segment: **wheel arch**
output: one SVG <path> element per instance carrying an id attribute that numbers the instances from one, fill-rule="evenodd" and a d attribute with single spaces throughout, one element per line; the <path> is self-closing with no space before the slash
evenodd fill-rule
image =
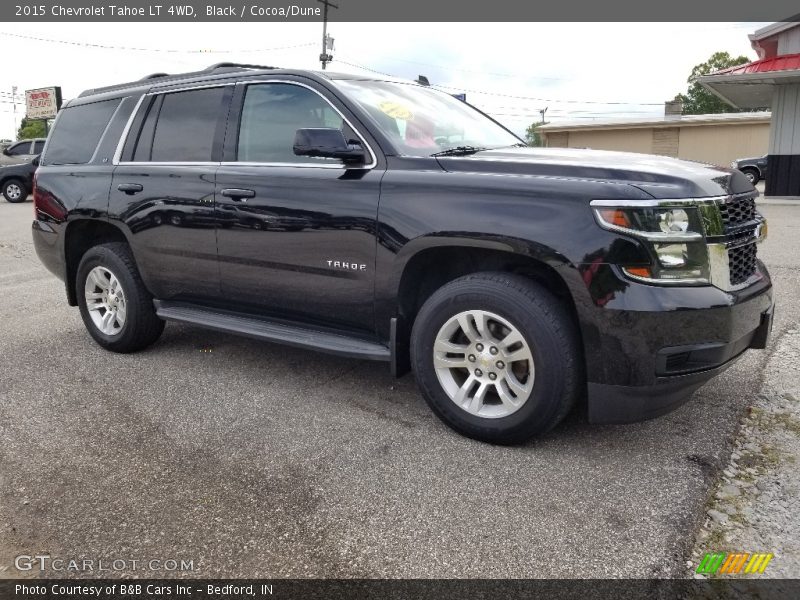
<path id="1" fill-rule="evenodd" d="M 19 180 L 24 182 L 24 178 L 22 176 L 15 174 L 8 174 L 4 175 L 0 175 L 0 187 L 4 186 L 6 182 L 13 179 L 15 180 Z"/>
<path id="2" fill-rule="evenodd" d="M 9 182 L 13 180 L 21 183 L 26 190 L 30 193 L 30 184 L 28 180 L 22 175 L 16 174 L 7 174 L 0 177 L 0 190 Z"/>
<path id="3" fill-rule="evenodd" d="M 422 305 L 440 287 L 464 275 L 489 271 L 514 273 L 538 282 L 565 304 L 571 317 L 581 331 L 575 294 L 581 287 L 577 269 L 561 254 L 549 247 L 525 240 L 495 238 L 437 237 L 423 239 L 407 244 L 397 255 L 389 286 L 389 296 L 395 300 L 391 341 L 396 364 L 392 367 L 398 376 L 408 371 L 407 353 L 411 327 Z"/>
<path id="4" fill-rule="evenodd" d="M 75 287 L 75 279 L 80 261 L 87 250 L 100 244 L 112 242 L 120 242 L 128 244 L 128 240 L 122 230 L 108 221 L 104 220 L 86 218 L 82 219 L 70 220 L 67 224 L 64 235 L 64 252 L 67 295 L 69 306 L 77 306 L 77 291 Z"/>
<path id="5" fill-rule="evenodd" d="M 759 178 L 763 178 L 763 173 L 761 168 L 757 165 L 754 164 L 750 165 L 746 165 L 740 168 L 740 171 L 744 172 L 748 170 L 750 170 L 754 171 L 758 174 Z"/>

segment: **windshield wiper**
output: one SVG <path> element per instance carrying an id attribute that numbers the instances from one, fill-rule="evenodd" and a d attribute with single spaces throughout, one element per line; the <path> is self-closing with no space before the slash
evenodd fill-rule
<path id="1" fill-rule="evenodd" d="M 464 156 L 473 154 L 482 151 L 487 150 L 487 148 L 463 145 L 461 146 L 451 147 L 429 155 L 433 157 L 444 156 Z"/>

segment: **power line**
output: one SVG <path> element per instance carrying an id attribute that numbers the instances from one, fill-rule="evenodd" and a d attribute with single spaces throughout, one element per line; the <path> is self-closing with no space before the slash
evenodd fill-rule
<path id="1" fill-rule="evenodd" d="M 639 111 L 621 112 L 617 111 L 603 112 L 597 112 L 589 114 L 583 114 L 568 112 L 561 112 L 555 115 L 551 114 L 552 110 L 547 113 L 556 118 L 592 118 L 605 117 L 611 115 L 619 115 L 636 114 L 655 115 L 662 114 L 657 111 Z M 491 114 L 507 116 L 522 117 L 541 117 L 541 112 L 522 113 L 518 113 L 501 112 L 495 111 L 490 108 L 482 108 L 482 110 Z"/>
<path id="2" fill-rule="evenodd" d="M 392 61 L 431 67 L 446 71 L 455 71 L 460 72 L 494 76 L 497 77 L 518 78 L 519 74 L 492 72 L 481 70 L 465 69 L 430 63 L 409 60 L 392 57 Z M 542 79 L 558 81 L 570 81 L 573 79 L 543 76 L 532 76 L 531 79 Z"/>
<path id="3" fill-rule="evenodd" d="M 315 42 L 311 42 L 270 48 L 249 49 L 241 50 L 222 50 L 200 49 L 193 50 L 154 48 L 148 48 L 100 44 L 48 38 L 19 34 L 8 32 L 0 32 L 0 35 L 10 37 L 35 41 L 60 44 L 98 49 L 133 51 L 179 54 L 192 54 L 215 53 L 222 54 L 243 53 L 274 51 L 313 46 Z"/>
<path id="4" fill-rule="evenodd" d="M 364 70 L 370 72 L 377 74 L 382 75 L 393 78 L 396 78 L 396 76 L 380 71 L 366 67 L 362 65 L 357 64 L 345 61 L 346 60 L 337 59 L 337 62 L 343 64 Z"/>
<path id="5" fill-rule="evenodd" d="M 459 91 L 507 98 L 527 100 L 538 102 L 577 104 L 636 106 L 663 106 L 663 102 L 644 103 L 640 102 L 608 101 L 591 101 L 585 100 L 541 98 L 509 94 L 473 89 L 442 85 L 433 84 L 430 86 L 450 94 L 447 90 Z M 338 62 L 350 66 L 368 71 L 377 74 L 395 78 L 396 76 L 355 63 L 339 59 Z"/>
<path id="6" fill-rule="evenodd" d="M 566 99 L 538 98 L 518 95 L 506 94 L 495 92 L 490 92 L 483 90 L 472 89 L 441 85 L 432 85 L 432 87 L 439 88 L 443 91 L 450 90 L 509 98 L 529 100 L 539 102 L 551 102 L 556 103 L 579 104 L 608 105 L 656 106 L 663 106 L 663 102 L 651 103 L 616 101 L 594 101 Z"/>
<path id="7" fill-rule="evenodd" d="M 560 115 L 552 118 L 556 118 L 560 121 L 585 120 L 612 120 L 617 121 L 621 124 L 624 124 L 629 121 L 633 122 L 638 120 L 634 118 L 630 119 L 622 119 L 618 117 L 615 118 L 605 119 L 603 114 L 599 114 L 594 116 L 566 116 Z M 488 111 L 483 111 L 492 116 L 502 116 L 506 117 L 510 116 L 515 117 L 535 119 L 540 119 L 541 115 L 540 114 L 520 115 L 510 115 L 506 113 L 496 113 Z M 654 118 L 660 116 L 658 113 L 651 113 Z"/>
<path id="8" fill-rule="evenodd" d="M 578 110 L 559 108 L 551 108 L 548 114 L 557 113 L 578 114 L 582 113 L 589 114 L 620 114 L 643 113 L 650 113 L 654 112 L 653 109 L 635 110 L 611 110 L 607 111 L 589 110 Z M 491 106 L 493 110 L 525 111 L 531 107 L 525 103 L 520 103 L 520 104 L 508 106 Z"/>

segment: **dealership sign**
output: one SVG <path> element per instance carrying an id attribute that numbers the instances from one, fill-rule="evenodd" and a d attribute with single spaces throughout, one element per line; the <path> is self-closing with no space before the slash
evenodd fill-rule
<path id="1" fill-rule="evenodd" d="M 29 119 L 49 119 L 55 117 L 61 105 L 62 100 L 60 87 L 48 87 L 30 90 L 26 90 L 25 94 L 26 98 L 26 117 Z"/>

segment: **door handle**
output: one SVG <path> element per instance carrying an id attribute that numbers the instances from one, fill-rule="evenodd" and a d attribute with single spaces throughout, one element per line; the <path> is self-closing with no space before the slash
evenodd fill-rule
<path id="1" fill-rule="evenodd" d="M 238 201 L 248 198 L 253 198 L 256 194 L 254 190 L 247 189 L 231 188 L 227 188 L 220 191 L 222 196 L 230 198 L 233 200 Z"/>
<path id="2" fill-rule="evenodd" d="M 130 195 L 143 191 L 143 185 L 136 183 L 122 183 L 118 185 L 118 190 Z"/>

